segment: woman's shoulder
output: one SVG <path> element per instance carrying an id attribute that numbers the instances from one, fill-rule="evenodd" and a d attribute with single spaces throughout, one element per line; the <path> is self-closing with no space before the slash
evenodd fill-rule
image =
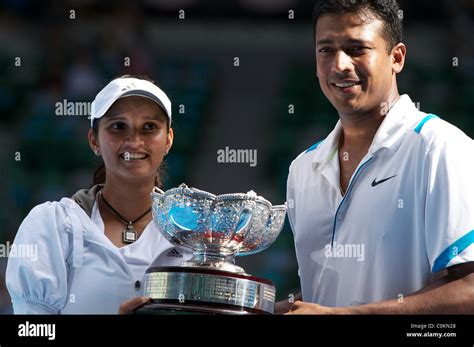
<path id="1" fill-rule="evenodd" d="M 67 205 L 75 202 L 68 198 L 63 198 L 59 201 L 49 201 L 39 204 L 32 208 L 28 214 L 21 223 L 15 236 L 15 242 L 21 244 L 26 244 L 33 243 L 43 245 L 49 245 L 53 243 L 67 238 L 67 233 L 64 233 L 71 224 L 71 220 Z M 60 238 L 56 236 L 60 234 Z"/>
<path id="2" fill-rule="evenodd" d="M 74 208 L 78 205 L 90 216 L 97 192 L 101 189 L 102 185 L 96 185 L 88 189 L 80 189 L 70 197 L 64 197 L 57 201 L 47 201 L 39 204 L 33 207 L 30 213 L 36 214 L 40 213 L 50 213 L 68 209 L 69 208 Z"/>
<path id="3" fill-rule="evenodd" d="M 99 184 L 89 189 L 82 189 L 78 191 L 71 197 L 64 197 L 57 201 L 47 201 L 39 204 L 33 207 L 23 222 L 33 221 L 37 223 L 43 220 L 51 221 L 55 219 L 62 219 L 67 218 L 71 211 L 79 207 L 83 209 L 90 218 L 96 194 L 101 187 Z"/>
<path id="4" fill-rule="evenodd" d="M 19 233 L 24 232 L 37 234 L 42 232 L 49 234 L 52 229 L 57 229 L 59 226 L 68 224 L 69 216 L 67 209 L 68 204 L 74 203 L 70 198 L 63 198 L 59 201 L 49 201 L 39 204 L 32 208 L 28 214 L 23 220 L 19 228 Z"/>
<path id="5" fill-rule="evenodd" d="M 60 214 L 64 214 L 66 211 L 66 206 L 74 201 L 68 198 L 63 198 L 58 201 L 47 201 L 39 204 L 33 207 L 28 214 L 27 218 L 37 218 L 41 216 L 50 216 Z"/>

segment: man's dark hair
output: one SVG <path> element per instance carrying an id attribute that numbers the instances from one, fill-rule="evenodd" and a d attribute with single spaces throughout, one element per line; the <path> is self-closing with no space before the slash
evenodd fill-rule
<path id="1" fill-rule="evenodd" d="M 384 25 L 383 30 L 383 34 L 386 40 L 388 52 L 390 52 L 395 45 L 402 41 L 402 19 L 400 15 L 400 6 L 397 0 L 317 0 L 313 10 L 313 31 L 315 32 L 317 21 L 321 15 L 328 14 L 345 14 L 354 13 L 363 15 L 367 18 L 374 17 L 382 21 Z"/>

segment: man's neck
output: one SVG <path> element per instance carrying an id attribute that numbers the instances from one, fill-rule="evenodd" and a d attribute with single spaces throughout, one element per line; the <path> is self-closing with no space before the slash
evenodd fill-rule
<path id="1" fill-rule="evenodd" d="M 154 179 L 146 181 L 139 181 L 135 182 L 125 181 L 115 176 L 109 176 L 108 174 L 102 193 L 109 204 L 123 216 L 126 220 L 133 220 L 150 208 L 151 202 L 150 193 L 152 192 L 154 185 Z"/>
<path id="2" fill-rule="evenodd" d="M 382 112 L 384 106 L 382 106 L 369 113 L 357 117 L 340 115 L 341 124 L 343 129 L 343 140 L 341 145 L 346 148 L 350 148 L 354 150 L 368 150 L 378 129 L 383 121 L 387 112 L 397 101 L 400 97 L 397 91 L 388 98 L 387 106 L 385 106 L 386 112 Z"/>
<path id="3" fill-rule="evenodd" d="M 341 147 L 349 148 L 356 151 L 361 150 L 368 150 L 378 129 L 383 121 L 384 117 L 379 115 L 378 117 L 374 117 L 362 120 L 359 122 L 344 122 L 341 117 L 341 122 L 343 130 L 343 137 L 341 143 Z"/>

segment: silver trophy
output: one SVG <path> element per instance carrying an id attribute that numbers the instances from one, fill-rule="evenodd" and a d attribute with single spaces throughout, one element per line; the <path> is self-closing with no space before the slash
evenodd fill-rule
<path id="1" fill-rule="evenodd" d="M 168 267 L 153 267 L 147 270 L 145 277 L 144 294 L 153 300 L 141 310 L 156 313 L 198 313 L 221 314 L 270 314 L 274 312 L 275 296 L 275 287 L 271 281 L 251 276 L 234 263 L 235 256 L 250 255 L 263 251 L 276 240 L 283 226 L 286 212 L 286 205 L 275 206 L 254 192 L 217 195 L 182 185 L 164 192 L 155 188 L 151 195 L 153 219 L 161 232 L 172 244 L 191 249 L 194 257 L 178 266 Z"/>

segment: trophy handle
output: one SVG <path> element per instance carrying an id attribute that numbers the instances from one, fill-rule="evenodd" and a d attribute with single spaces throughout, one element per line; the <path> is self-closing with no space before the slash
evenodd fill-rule
<path id="1" fill-rule="evenodd" d="M 248 229 L 252 224 L 253 218 L 253 210 L 252 208 L 248 206 L 244 206 L 244 207 L 241 211 L 240 216 L 234 235 L 242 235 L 246 233 Z"/>

